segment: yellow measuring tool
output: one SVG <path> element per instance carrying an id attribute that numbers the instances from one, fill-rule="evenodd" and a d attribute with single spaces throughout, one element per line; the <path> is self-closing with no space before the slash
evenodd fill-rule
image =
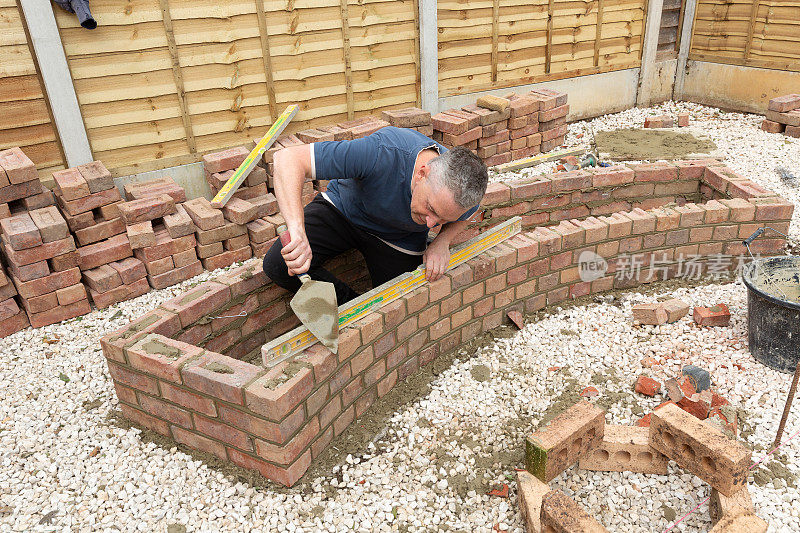
<path id="1" fill-rule="evenodd" d="M 413 271 L 403 274 L 357 298 L 338 307 L 340 329 L 347 326 L 371 312 L 399 298 L 426 283 L 424 265 Z M 447 270 L 454 268 L 505 240 L 519 233 L 522 228 L 522 222 L 519 216 L 502 223 L 458 246 L 451 254 Z M 267 369 L 299 353 L 304 349 L 318 342 L 305 326 L 300 326 L 266 344 L 262 348 L 263 363 Z"/>
<path id="2" fill-rule="evenodd" d="M 211 202 L 212 207 L 217 208 L 222 208 L 234 194 L 242 182 L 252 170 L 267 149 L 269 149 L 298 111 L 298 105 L 292 104 L 276 119 L 268 131 L 256 145 L 253 149 L 215 196 Z"/>
<path id="3" fill-rule="evenodd" d="M 557 152 L 542 154 L 505 163 L 490 168 L 497 172 L 506 172 L 529 167 L 536 164 L 549 161 L 572 155 L 578 155 L 587 152 L 587 148 L 575 148 Z"/>

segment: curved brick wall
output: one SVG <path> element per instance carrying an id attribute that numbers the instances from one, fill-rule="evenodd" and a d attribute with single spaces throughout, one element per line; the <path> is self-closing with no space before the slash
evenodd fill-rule
<path id="1" fill-rule="evenodd" d="M 741 240 L 763 224 L 787 232 L 793 205 L 733 173 L 715 161 L 694 161 L 563 173 L 505 185 L 493 185 L 484 200 L 485 212 L 470 230 L 475 233 L 511 216 L 522 215 L 527 230 L 449 272 L 440 280 L 422 287 L 342 330 L 338 356 L 316 344 L 292 361 L 265 370 L 258 355 L 262 344 L 298 324 L 288 307 L 288 295 L 266 279 L 259 266 L 240 267 L 189 290 L 101 341 L 124 416 L 190 447 L 212 453 L 288 486 L 295 483 L 327 445 L 375 401 L 431 360 L 477 335 L 501 325 L 508 310 L 532 312 L 567 299 L 653 281 L 648 257 L 658 262 L 657 279 L 675 277 L 681 259 L 696 256 L 693 268 L 702 268 L 718 254 L 742 254 Z M 588 249 L 608 260 L 608 272 L 589 283 L 578 276 L 578 256 Z M 331 267 L 349 280 L 365 283 L 363 265 L 350 256 L 336 261 Z M 760 239 L 754 242 L 753 253 L 779 254 L 785 242 L 779 239 Z M 645 254 L 641 269 L 630 276 L 616 275 L 634 253 Z"/>

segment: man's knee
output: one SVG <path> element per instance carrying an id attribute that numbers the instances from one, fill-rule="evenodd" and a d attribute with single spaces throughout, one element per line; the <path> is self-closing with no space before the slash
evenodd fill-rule
<path id="1" fill-rule="evenodd" d="M 273 246 L 266 253 L 263 260 L 263 270 L 266 276 L 276 284 L 282 287 L 290 283 L 291 279 L 288 273 L 288 269 L 284 260 L 280 253 L 280 249 Z"/>

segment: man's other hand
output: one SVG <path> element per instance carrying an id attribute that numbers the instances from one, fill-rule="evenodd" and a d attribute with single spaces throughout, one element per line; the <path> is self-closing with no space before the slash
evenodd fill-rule
<path id="1" fill-rule="evenodd" d="M 438 242 L 435 239 L 427 248 L 423 256 L 423 260 L 426 270 L 426 277 L 427 281 L 435 281 L 443 275 L 449 263 L 450 255 L 449 243 Z"/>
<path id="2" fill-rule="evenodd" d="M 291 241 L 281 249 L 282 256 L 287 265 L 289 275 L 297 275 L 307 272 L 310 266 L 312 255 L 312 251 L 307 238 L 304 232 L 290 229 Z"/>

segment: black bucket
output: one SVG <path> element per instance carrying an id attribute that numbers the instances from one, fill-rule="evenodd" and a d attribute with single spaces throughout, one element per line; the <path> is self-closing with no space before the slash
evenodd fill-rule
<path id="1" fill-rule="evenodd" d="M 749 350 L 758 361 L 781 372 L 794 372 L 800 357 L 800 256 L 782 256 L 756 260 L 746 265 L 743 271 L 743 280 L 748 289 L 748 332 Z"/>

